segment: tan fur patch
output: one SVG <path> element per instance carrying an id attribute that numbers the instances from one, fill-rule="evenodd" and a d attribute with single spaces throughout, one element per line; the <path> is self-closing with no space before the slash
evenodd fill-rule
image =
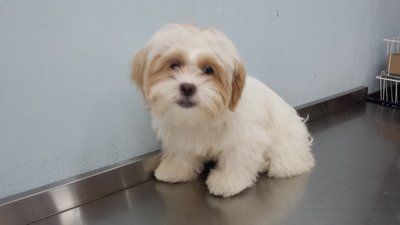
<path id="1" fill-rule="evenodd" d="M 182 66 L 184 66 L 185 61 L 185 57 L 184 53 L 180 51 L 176 51 L 169 54 L 168 53 L 164 56 L 159 55 L 154 58 L 149 67 L 149 74 L 147 82 L 147 90 L 150 90 L 151 87 L 158 83 L 163 81 L 164 80 L 172 79 L 175 77 L 174 76 L 171 70 L 170 65 L 172 62 L 179 62 L 182 68 Z"/>
<path id="2" fill-rule="evenodd" d="M 145 49 L 141 49 L 135 56 L 133 61 L 132 66 L 131 78 L 142 91 L 143 91 L 144 79 L 144 72 L 146 64 L 147 52 L 147 50 Z"/>
<path id="3" fill-rule="evenodd" d="M 239 61 L 235 63 L 235 70 L 232 85 L 232 92 L 230 101 L 229 106 L 229 108 L 231 111 L 235 111 L 242 93 L 245 83 L 245 78 L 246 74 L 244 66 L 244 65 Z"/>
<path id="4" fill-rule="evenodd" d="M 218 106 L 219 107 L 223 108 L 227 104 L 229 96 L 229 90 L 230 92 L 228 77 L 225 73 L 224 67 L 223 67 L 222 63 L 219 62 L 218 59 L 212 56 L 208 55 L 200 55 L 198 59 L 198 63 L 197 63 L 200 70 L 202 70 L 205 66 L 209 65 L 210 66 L 214 69 L 214 74 L 210 75 L 201 75 L 204 76 L 208 76 L 207 80 L 214 82 L 217 88 L 222 99 L 223 100 L 222 105 Z"/>

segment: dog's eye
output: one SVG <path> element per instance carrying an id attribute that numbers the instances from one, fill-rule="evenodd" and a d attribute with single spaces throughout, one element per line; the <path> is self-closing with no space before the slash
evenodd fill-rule
<path id="1" fill-rule="evenodd" d="M 179 68 L 181 66 L 179 62 L 177 61 L 175 61 L 171 63 L 169 67 L 171 68 L 169 69 L 175 70 Z"/>
<path id="2" fill-rule="evenodd" d="M 204 66 L 202 70 L 203 74 L 211 75 L 214 74 L 214 70 L 213 67 L 209 66 L 211 65 L 208 65 Z"/>

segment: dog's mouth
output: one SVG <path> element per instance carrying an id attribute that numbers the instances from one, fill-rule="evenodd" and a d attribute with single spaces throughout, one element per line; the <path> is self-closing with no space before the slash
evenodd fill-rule
<path id="1" fill-rule="evenodd" d="M 179 100 L 178 99 L 177 104 L 183 108 L 191 108 L 197 105 L 196 102 L 195 102 L 189 98 L 183 98 Z"/>

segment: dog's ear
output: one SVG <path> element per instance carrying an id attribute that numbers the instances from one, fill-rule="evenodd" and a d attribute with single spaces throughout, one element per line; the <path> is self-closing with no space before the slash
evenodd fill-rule
<path id="1" fill-rule="evenodd" d="M 231 98 L 228 109 L 233 112 L 236 108 L 238 104 L 245 84 L 245 80 L 246 74 L 244 66 L 242 62 L 238 60 L 238 61 L 235 62 L 235 69 L 233 77 Z"/>
<path id="2" fill-rule="evenodd" d="M 131 78 L 141 90 L 143 93 L 144 85 L 144 72 L 146 64 L 147 58 L 147 51 L 144 47 L 144 49 L 141 49 L 135 56 L 133 61 L 132 68 Z"/>

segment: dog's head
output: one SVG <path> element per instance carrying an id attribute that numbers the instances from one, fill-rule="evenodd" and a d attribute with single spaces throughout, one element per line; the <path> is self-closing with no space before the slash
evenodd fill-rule
<path id="1" fill-rule="evenodd" d="M 145 100 L 152 112 L 161 118 L 177 125 L 185 124 L 190 125 L 195 125 L 215 120 L 227 110 L 234 111 L 240 98 L 245 83 L 245 69 L 233 44 L 223 33 L 212 28 L 207 28 L 191 25 L 170 24 L 164 27 L 153 36 L 143 49 L 138 52 L 134 59 L 133 66 L 132 78 L 144 94 Z"/>

